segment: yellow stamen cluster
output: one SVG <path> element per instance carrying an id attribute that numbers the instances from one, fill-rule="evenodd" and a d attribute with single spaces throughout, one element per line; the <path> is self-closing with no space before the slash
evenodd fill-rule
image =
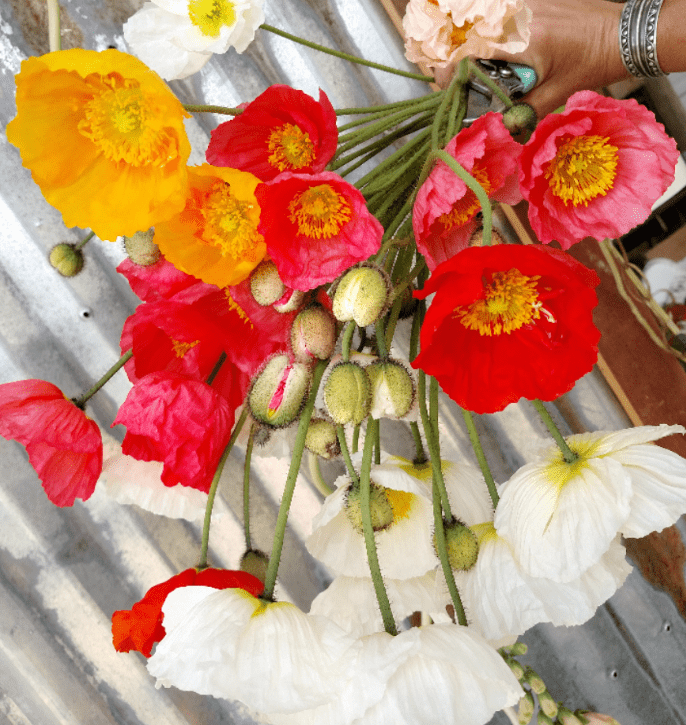
<path id="1" fill-rule="evenodd" d="M 285 123 L 272 131 L 267 141 L 269 153 L 268 162 L 280 171 L 295 170 L 310 166 L 315 157 L 315 146 L 308 133 L 296 125 L 289 123 Z"/>
<path id="2" fill-rule="evenodd" d="M 481 208 L 481 206 L 476 195 L 471 189 L 467 188 L 465 195 L 455 203 L 452 209 L 448 212 L 438 217 L 435 223 L 440 227 L 443 232 L 464 224 L 470 220 Z M 474 166 L 470 173 L 484 189 L 486 194 L 490 194 L 492 187 L 486 169 L 477 163 Z"/>
<path id="3" fill-rule="evenodd" d="M 256 205 L 248 201 L 241 201 L 232 193 L 229 183 L 220 181 L 213 187 L 201 208 L 202 213 L 206 223 L 203 235 L 203 239 L 221 250 L 222 254 L 236 260 L 251 259 L 258 244 L 263 241 L 262 235 L 258 233 L 257 228 L 259 221 L 259 210 Z"/>
<path id="4" fill-rule="evenodd" d="M 198 345 L 200 341 L 198 340 L 189 343 L 171 339 L 173 351 L 178 358 L 182 358 L 189 350 Z"/>
<path id="5" fill-rule="evenodd" d="M 469 305 L 455 308 L 454 314 L 467 329 L 478 331 L 482 335 L 490 336 L 510 333 L 540 318 L 543 304 L 539 301 L 537 290 L 538 276 L 528 277 L 515 268 L 508 271 L 500 271 L 493 274 L 490 282 L 484 284 L 483 297 Z M 549 319 L 555 320 L 548 312 L 544 311 Z"/>
<path id="6" fill-rule="evenodd" d="M 154 128 L 147 120 L 154 115 L 149 106 L 137 80 L 123 78 L 118 72 L 93 78 L 94 97 L 84 105 L 84 116 L 77 125 L 80 134 L 98 146 L 105 157 L 114 162 L 123 162 L 134 167 L 149 166 L 161 167 L 178 156 L 178 140 L 167 128 Z"/>
<path id="7" fill-rule="evenodd" d="M 466 22 L 459 27 L 453 24 L 450 36 L 450 46 L 454 48 L 462 46 L 467 41 L 467 34 L 476 23 Z"/>
<path id="8" fill-rule="evenodd" d="M 594 457 L 598 446 L 598 441 L 589 441 L 577 440 L 572 443 L 568 442 L 571 450 L 579 457 L 571 463 L 567 463 L 564 459 L 563 453 L 557 449 L 551 454 L 550 461 L 545 469 L 545 478 L 553 484 L 559 491 L 571 480 L 576 478 L 581 474 L 582 470 L 588 466 L 588 460 Z"/>
<path id="9" fill-rule="evenodd" d="M 250 319 L 248 315 L 243 309 L 233 298 L 230 293 L 230 291 L 227 287 L 224 292 L 230 309 L 236 312 L 241 320 L 247 324 L 254 330 L 254 326 Z"/>
<path id="10" fill-rule="evenodd" d="M 411 513 L 414 499 L 416 498 L 414 494 L 404 491 L 386 488 L 386 494 L 387 498 L 392 508 L 394 523 L 401 519 L 409 518 Z"/>
<path id="11" fill-rule="evenodd" d="M 609 138 L 596 135 L 582 135 L 582 136 L 566 138 L 560 146 L 555 157 L 550 161 L 544 173 L 553 194 L 567 204 L 571 203 L 574 207 L 582 205 L 587 206 L 589 201 L 599 196 L 604 196 L 613 187 L 618 159 L 618 148 L 609 143 Z"/>
<path id="12" fill-rule="evenodd" d="M 229 0 L 190 0 L 188 8 L 189 17 L 193 25 L 199 28 L 200 32 L 204 35 L 215 38 L 218 37 L 223 26 L 232 26 L 236 21 L 235 4 Z"/>
<path id="13" fill-rule="evenodd" d="M 298 226 L 298 234 L 318 239 L 322 238 L 327 239 L 338 235 L 342 228 L 352 217 L 352 210 L 348 201 L 329 184 L 322 184 L 310 188 L 295 196 L 288 206 L 290 221 Z"/>

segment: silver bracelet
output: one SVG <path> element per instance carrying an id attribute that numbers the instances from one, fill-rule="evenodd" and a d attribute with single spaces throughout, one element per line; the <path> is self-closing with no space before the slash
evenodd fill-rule
<path id="1" fill-rule="evenodd" d="M 654 77 L 665 75 L 658 63 L 656 48 L 657 24 L 659 14 L 663 0 L 626 0 L 620 19 L 619 30 L 619 36 L 620 54 L 625 68 L 633 75 L 637 77 Z"/>

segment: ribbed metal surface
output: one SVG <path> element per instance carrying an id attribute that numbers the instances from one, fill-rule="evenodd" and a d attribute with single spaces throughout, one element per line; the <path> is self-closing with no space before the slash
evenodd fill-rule
<path id="1" fill-rule="evenodd" d="M 252 722 L 235 704 L 173 690 L 156 690 L 140 656 L 117 654 L 111 646 L 110 619 L 113 610 L 130 607 L 150 586 L 195 563 L 200 539 L 199 526 L 114 503 L 101 489 L 88 501 L 63 510 L 48 502 L 21 446 L 0 439 L 0 725 L 139 725 Z M 69 397 L 81 393 L 119 357 L 118 339 L 123 322 L 138 302 L 114 268 L 124 255 L 117 244 L 90 243 L 86 270 L 74 280 L 63 280 L 48 265 L 45 253 L 58 241 L 78 241 L 81 231 L 64 229 L 60 215 L 47 205 L 3 133 L 0 143 L 0 382 L 37 377 L 57 384 Z M 635 572 L 617 595 L 586 626 L 573 628 L 536 627 L 524 639 L 533 645 L 529 659 L 546 679 L 552 693 L 572 705 L 613 713 L 623 725 L 677 725 L 686 711 L 686 627 L 668 596 L 653 589 Z M 245 54 L 217 57 L 197 75 L 172 85 L 183 101 L 233 105 L 252 98 L 274 82 L 288 83 L 311 94 L 323 87 L 336 107 L 365 105 L 406 98 L 424 91 L 423 84 L 348 65 L 263 32 Z M 372 0 L 267 0 L 267 22 L 318 42 L 393 65 L 406 67 L 400 42 L 383 9 Z M 13 76 L 23 58 L 47 51 L 43 0 L 0 0 L 0 111 L 3 129 L 15 113 Z M 281 571 L 281 594 L 305 608 L 326 582 L 326 573 L 311 560 L 302 543 L 321 498 L 304 477 L 299 481 Z M 479 419 L 497 480 L 503 481 L 524 461 L 523 450 L 547 434 L 529 408 L 511 405 L 504 413 Z M 141 2 L 63 0 L 63 24 L 74 44 L 99 50 L 111 45 L 124 49 L 120 26 Z M 569 431 L 622 428 L 629 424 L 598 373 L 582 380 L 557 410 L 561 426 Z M 218 504 L 226 513 L 212 533 L 211 561 L 219 566 L 236 566 L 242 550 L 241 501 L 237 485 L 243 472 L 241 451 L 227 464 Z M 285 475 L 284 461 L 254 459 L 254 543 L 267 550 Z M 130 385 L 120 372 L 88 409 L 103 427 L 109 426 Z M 443 454 L 473 459 L 468 441 L 452 404 L 443 405 Z M 188 125 L 199 163 L 215 117 L 203 116 Z M 390 452 L 401 452 L 411 445 L 411 435 L 399 424 L 383 425 Z"/>

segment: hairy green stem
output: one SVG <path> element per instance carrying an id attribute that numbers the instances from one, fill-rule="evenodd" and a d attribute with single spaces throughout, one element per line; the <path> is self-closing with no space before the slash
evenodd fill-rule
<path id="1" fill-rule="evenodd" d="M 277 518 L 271 555 L 265 577 L 265 586 L 263 596 L 265 600 L 273 599 L 274 590 L 284 539 L 288 516 L 302 457 L 307 432 L 320 382 L 329 360 L 320 360 L 314 370 L 309 396 L 301 415 L 292 454 L 291 461 Z"/>
<path id="2" fill-rule="evenodd" d="M 243 487 L 243 505 L 245 542 L 246 550 L 252 549 L 250 530 L 250 472 L 252 452 L 254 443 L 254 438 L 258 428 L 257 424 L 253 423 L 250 430 L 245 456 L 244 466 Z"/>
<path id="3" fill-rule="evenodd" d="M 196 113 L 214 113 L 224 115 L 230 115 L 234 116 L 242 113 L 242 109 L 229 107 L 225 107 L 217 105 L 193 104 L 182 104 L 184 109 L 189 112 Z"/>
<path id="4" fill-rule="evenodd" d="M 95 236 L 95 232 L 91 231 L 88 235 L 81 240 L 81 241 L 74 245 L 74 250 L 79 251 Z"/>
<path id="5" fill-rule="evenodd" d="M 73 400 L 74 404 L 78 407 L 82 409 L 87 401 L 92 397 L 118 372 L 133 355 L 133 349 L 126 351 L 122 356 L 93 386 L 81 396 Z"/>
<path id="6" fill-rule="evenodd" d="M 318 490 L 326 497 L 333 493 L 333 489 L 327 484 L 322 475 L 320 464 L 320 457 L 311 451 L 308 451 L 308 465 L 312 480 Z"/>
<path id="7" fill-rule="evenodd" d="M 514 105 L 513 101 L 509 98 L 495 82 L 485 73 L 478 68 L 471 60 L 469 63 L 469 72 L 476 77 L 488 87 L 508 108 Z"/>
<path id="8" fill-rule="evenodd" d="M 345 431 L 343 425 L 337 425 L 336 428 L 337 435 L 343 458 L 350 478 L 354 485 L 359 485 L 359 478 L 352 462 L 345 435 Z"/>
<path id="9" fill-rule="evenodd" d="M 353 334 L 357 326 L 355 322 L 352 320 L 347 322 L 341 339 L 342 349 L 342 359 L 344 362 L 348 362 L 350 358 L 350 351 Z"/>
<path id="10" fill-rule="evenodd" d="M 560 449 L 563 455 L 565 462 L 569 464 L 574 462 L 579 459 L 579 455 L 570 449 L 565 439 L 548 411 L 540 400 L 530 400 L 532 404 L 536 409 L 544 423 Z"/>
<path id="11" fill-rule="evenodd" d="M 248 410 L 246 406 L 243 411 L 238 421 L 235 425 L 231 436 L 219 462 L 212 481 L 208 494 L 201 543 L 200 557 L 196 569 L 202 569 L 207 568 L 207 559 L 212 510 L 219 482 L 225 463 L 248 416 Z"/>
<path id="12" fill-rule="evenodd" d="M 465 86 L 468 76 L 468 59 L 465 58 L 459 63 L 457 75 L 457 85 L 451 101 L 451 107 L 447 123 L 445 135 L 445 143 L 447 144 L 460 129 L 466 110 L 466 99 Z"/>
<path id="13" fill-rule="evenodd" d="M 470 441 L 486 483 L 494 508 L 498 506 L 499 497 L 494 479 L 491 473 L 474 421 L 472 412 L 462 408 L 463 417 L 470 437 Z"/>
<path id="14" fill-rule="evenodd" d="M 417 103 L 417 99 L 413 98 L 407 100 L 372 106 L 352 108 L 335 109 L 336 115 L 377 115 L 377 113 L 385 113 L 387 110 L 406 107 L 413 106 Z M 428 94 L 423 98 L 428 98 L 432 96 L 439 96 L 445 91 L 439 90 Z M 338 129 L 343 130 L 343 126 Z"/>
<path id="15" fill-rule="evenodd" d="M 418 424 L 415 420 L 410 422 L 410 427 L 415 443 L 415 457 L 413 461 L 414 465 L 421 465 L 427 462 L 427 459 L 420 433 Z"/>

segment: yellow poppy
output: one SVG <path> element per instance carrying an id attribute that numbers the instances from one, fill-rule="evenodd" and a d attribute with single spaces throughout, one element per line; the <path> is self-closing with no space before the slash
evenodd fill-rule
<path id="1" fill-rule="evenodd" d="M 131 235 L 140 230 L 145 230 L 183 208 L 187 189 L 187 160 L 191 151 L 182 120 L 189 115 L 160 77 L 135 58 L 113 49 L 100 52 L 71 48 L 24 61 L 16 80 L 17 117 L 7 126 L 7 140 L 19 148 L 24 166 L 29 169 L 48 202 L 61 212 L 66 225 L 92 229 L 100 238 L 113 240 L 119 235 Z"/>
<path id="2" fill-rule="evenodd" d="M 229 168 L 221 168 L 205 164 L 198 167 L 189 167 L 188 172 L 190 190 L 183 211 L 155 227 L 155 240 L 166 259 L 183 272 L 220 287 L 235 285 L 246 279 L 266 255 L 266 245 L 263 237 L 258 231 L 260 208 L 254 193 L 260 180 L 251 173 Z"/>

